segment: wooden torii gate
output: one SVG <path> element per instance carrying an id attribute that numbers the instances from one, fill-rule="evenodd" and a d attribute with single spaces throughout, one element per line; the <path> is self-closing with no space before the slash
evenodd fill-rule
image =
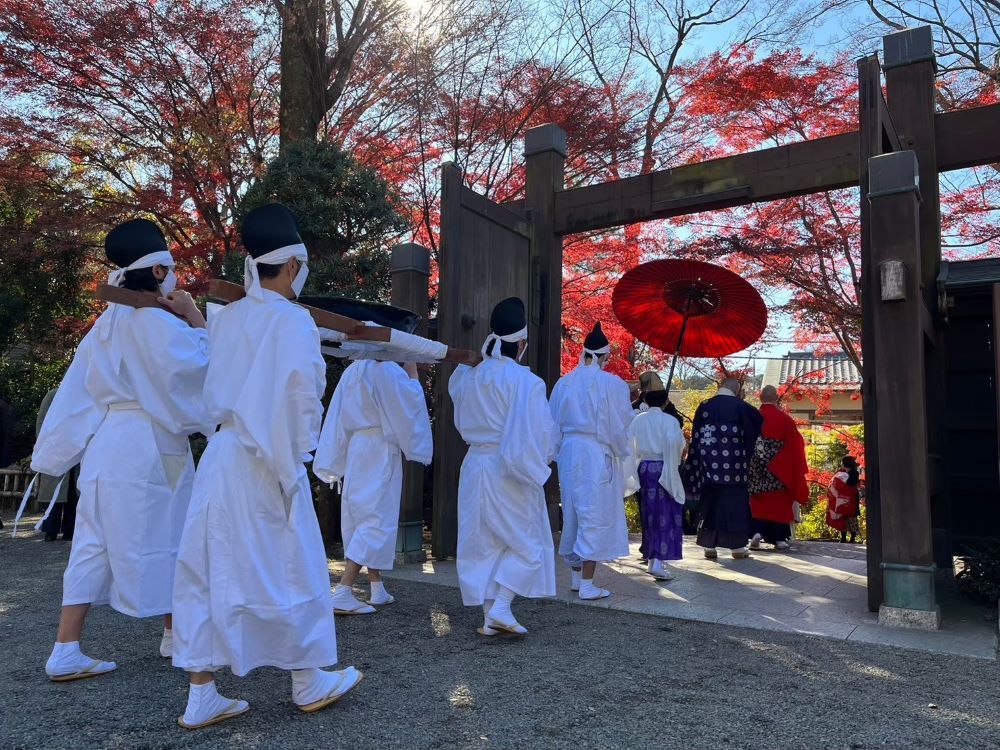
<path id="1" fill-rule="evenodd" d="M 942 327 L 934 283 L 941 261 L 938 173 L 1000 162 L 1000 105 L 935 113 L 935 65 L 930 27 L 919 27 L 883 37 L 883 65 L 875 55 L 859 59 L 859 126 L 857 131 L 668 169 L 602 184 L 563 190 L 566 134 L 555 125 L 542 125 L 526 132 L 526 195 L 524 201 L 501 206 L 460 186 L 452 164 L 445 167 L 440 268 L 441 310 L 470 337 L 469 346 L 485 337 L 482 311 L 502 295 L 482 282 L 483 271 L 501 255 L 530 265 L 522 279 L 503 278 L 503 297 L 515 288 L 528 303 L 531 321 L 528 363 L 551 387 L 560 374 L 562 237 L 570 234 L 844 188 L 860 187 L 864 377 L 869 538 L 868 559 L 869 605 L 885 622 L 935 628 L 939 620 L 935 598 L 932 501 L 947 491 L 941 484 L 943 398 Z M 457 468 L 464 451 L 451 425 L 438 420 L 435 453 L 447 456 L 434 475 L 434 555 L 440 559 L 455 554 Z M 438 374 L 435 405 L 446 415 L 448 367 Z M 881 94 L 884 71 L 887 97 Z"/>

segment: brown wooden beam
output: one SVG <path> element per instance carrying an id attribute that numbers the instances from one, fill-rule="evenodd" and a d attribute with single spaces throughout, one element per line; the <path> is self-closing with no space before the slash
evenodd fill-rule
<path id="1" fill-rule="evenodd" d="M 852 132 L 683 166 L 616 181 L 565 190 L 555 195 L 555 231 L 562 234 L 605 229 L 625 224 L 743 205 L 859 185 L 859 132 Z M 939 113 L 934 117 L 938 172 L 942 172 L 1000 162 L 1000 104 Z M 872 105 L 878 109 L 882 137 L 893 151 L 906 147 L 900 143 L 880 90 Z"/>
<path id="2" fill-rule="evenodd" d="M 429 249 L 416 243 L 407 243 L 394 246 L 391 251 L 391 301 L 393 305 L 416 312 L 423 318 L 414 333 L 425 337 L 429 334 L 429 283 L 431 254 Z M 413 461 L 404 461 L 396 558 L 398 562 L 407 564 L 426 561 L 426 556 L 423 547 L 423 494 L 425 470 L 423 465 Z M 421 385 L 426 385 L 426 375 L 420 374 Z"/>
<path id="3" fill-rule="evenodd" d="M 877 391 L 879 484 L 881 506 L 884 598 L 880 613 L 881 624 L 905 624 L 912 621 L 919 627 L 936 627 L 940 621 L 935 599 L 930 492 L 928 474 L 924 359 L 925 353 L 921 273 L 919 167 L 914 151 L 905 151 L 873 157 L 870 161 L 871 243 L 871 271 L 890 262 L 900 274 L 901 290 L 879 286 L 879 296 L 872 301 L 873 318 L 869 323 L 878 357 L 876 374 Z"/>
<path id="4" fill-rule="evenodd" d="M 858 133 L 852 132 L 683 166 L 617 181 L 556 192 L 555 200 L 555 232 L 564 234 L 609 228 L 624 224 L 730 207 L 857 185 L 859 177 L 858 162 Z"/>
<path id="5" fill-rule="evenodd" d="M 936 115 L 935 122 L 935 136 L 938 172 L 943 172 L 1000 162 L 1000 103 L 987 106 L 956 110 Z"/>
<path id="6" fill-rule="evenodd" d="M 482 217 L 528 239 L 531 239 L 531 226 L 525 218 L 510 207 L 495 203 L 487 198 L 471 190 L 461 191 L 461 205 Z"/>
<path id="7" fill-rule="evenodd" d="M 877 612 L 883 600 L 882 541 L 881 508 L 879 486 L 879 470 L 877 390 L 878 354 L 874 338 L 875 301 L 879 295 L 878 269 L 872 261 L 869 189 L 869 158 L 883 154 L 886 138 L 888 110 L 882 94 L 880 65 L 876 54 L 860 59 L 857 64 L 859 105 L 858 110 L 860 150 L 859 154 L 861 283 L 863 371 L 862 389 L 865 432 L 869 439 L 864 441 L 867 518 L 867 589 L 869 611 Z"/>

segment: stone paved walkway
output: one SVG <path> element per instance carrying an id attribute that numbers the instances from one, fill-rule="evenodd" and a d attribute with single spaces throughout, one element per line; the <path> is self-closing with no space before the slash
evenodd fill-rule
<path id="1" fill-rule="evenodd" d="M 684 559 L 672 565 L 677 577 L 673 582 L 657 582 L 644 573 L 645 568 L 638 560 L 638 538 L 632 538 L 632 553 L 628 559 L 598 568 L 597 584 L 614 592 L 609 599 L 583 603 L 569 589 L 569 569 L 557 559 L 558 600 L 579 605 L 761 629 L 813 635 L 996 660 L 997 656 L 997 623 L 985 609 L 947 591 L 941 594 L 943 625 L 940 631 L 930 632 L 878 626 L 876 615 L 867 610 L 865 547 L 821 542 L 795 542 L 790 553 L 771 551 L 769 545 L 746 560 L 734 560 L 723 550 L 716 561 L 706 559 L 690 537 L 685 540 Z M 387 575 L 403 579 L 458 587 L 455 563 L 429 561 L 422 565 L 401 566 Z M 339 573 L 339 563 L 333 563 L 332 571 Z"/>

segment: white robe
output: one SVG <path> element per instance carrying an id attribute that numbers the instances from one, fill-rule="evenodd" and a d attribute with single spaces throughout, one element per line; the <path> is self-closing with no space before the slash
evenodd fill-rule
<path id="1" fill-rule="evenodd" d="M 138 618 L 170 613 L 176 554 L 188 504 L 194 471 L 188 438 L 191 433 L 208 430 L 202 391 L 208 360 L 208 335 L 162 310 L 109 307 L 83 339 L 42 423 L 32 458 L 34 471 L 59 476 L 81 462 L 78 484 L 80 496 L 70 557 L 64 576 L 63 605 L 109 603 L 116 610 Z"/>
<path id="2" fill-rule="evenodd" d="M 561 433 L 562 441 L 557 461 L 563 512 L 563 528 L 559 551 L 572 565 L 584 561 L 608 561 L 628 555 L 628 535 L 623 499 L 626 463 L 630 453 L 627 431 L 633 417 L 628 385 L 615 375 L 603 371 L 595 364 L 582 364 L 556 382 L 550 401 L 552 415 Z"/>
<path id="3" fill-rule="evenodd" d="M 261 665 L 292 669 L 328 666 L 338 661 L 327 563 L 304 463 L 309 460 L 319 433 L 325 377 L 318 332 L 307 312 L 267 289 L 261 302 L 248 296 L 213 315 L 208 326 L 213 355 L 205 383 L 205 401 L 212 419 L 220 425 L 200 461 L 178 556 L 174 593 L 174 665 L 192 671 L 213 671 L 227 665 L 238 677 Z"/>
<path id="4" fill-rule="evenodd" d="M 346 558 L 378 571 L 392 569 L 395 559 L 403 470 L 402 457 L 427 465 L 432 460 L 433 440 L 423 387 L 396 363 L 361 360 L 347 367 L 338 383 L 329 406 L 313 464 L 313 471 L 321 480 L 331 484 L 344 478 L 341 506 L 341 528 Z"/>
<path id="5" fill-rule="evenodd" d="M 458 537 L 456 563 L 463 603 L 469 607 L 495 598 L 499 584 L 524 597 L 548 597 L 556 595 L 552 536 L 543 489 L 558 442 L 558 434 L 550 416 L 542 380 L 509 358 L 488 358 L 476 367 L 458 366 L 449 380 L 449 392 L 454 403 L 456 427 L 470 448 L 462 464 L 458 494 Z"/>
<path id="6" fill-rule="evenodd" d="M 629 429 L 629 437 L 632 449 L 629 474 L 625 489 L 625 494 L 631 494 L 639 490 L 638 465 L 643 460 L 664 461 L 659 483 L 681 506 L 685 503 L 685 493 L 679 470 L 685 447 L 685 439 L 679 423 L 675 417 L 658 408 L 654 408 L 635 417 Z"/>

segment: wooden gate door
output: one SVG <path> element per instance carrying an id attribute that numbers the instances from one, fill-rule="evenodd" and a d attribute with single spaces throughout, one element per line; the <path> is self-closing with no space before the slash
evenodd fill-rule
<path id="1" fill-rule="evenodd" d="M 520 212 L 496 203 L 466 187 L 460 169 L 452 163 L 442 165 L 442 186 L 437 325 L 438 338 L 452 346 L 478 350 L 489 333 L 489 319 L 493 306 L 504 297 L 517 296 L 524 300 L 528 310 L 530 340 L 537 337 L 541 316 L 541 296 L 538 269 L 533 269 L 530 254 L 531 227 L 528 221 Z M 434 472 L 432 554 L 437 560 L 455 556 L 457 540 L 457 492 L 460 467 L 467 449 L 454 426 L 452 402 L 448 395 L 448 380 L 455 366 L 442 364 L 437 367 L 434 398 Z M 534 370 L 536 363 L 528 361 Z"/>

